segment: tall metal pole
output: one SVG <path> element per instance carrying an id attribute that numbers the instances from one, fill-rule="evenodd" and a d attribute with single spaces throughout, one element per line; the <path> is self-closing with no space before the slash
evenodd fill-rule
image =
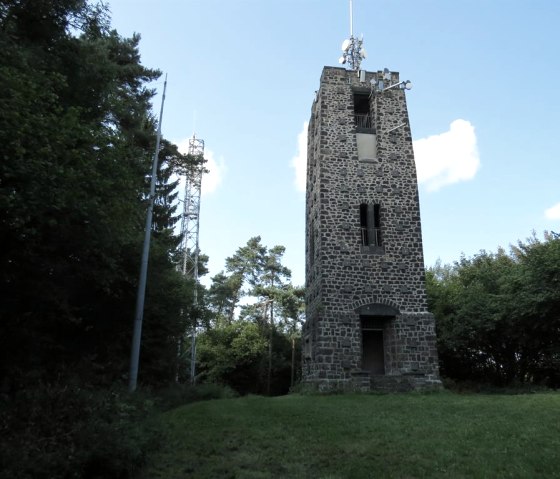
<path id="1" fill-rule="evenodd" d="M 349 1 L 350 15 L 350 36 L 352 39 L 353 35 L 353 11 L 352 0 Z"/>
<path id="2" fill-rule="evenodd" d="M 167 81 L 167 74 L 165 79 L 159 119 L 157 132 L 155 152 L 153 157 L 152 172 L 148 205 L 145 227 L 145 232 L 137 296 L 130 363 L 129 384 L 129 391 L 132 392 L 136 391 L 139 363 L 142 325 L 144 310 L 145 295 L 147 276 L 149 253 L 151 235 L 153 211 L 158 164 L 158 160 L 161 135 L 161 128 Z"/>

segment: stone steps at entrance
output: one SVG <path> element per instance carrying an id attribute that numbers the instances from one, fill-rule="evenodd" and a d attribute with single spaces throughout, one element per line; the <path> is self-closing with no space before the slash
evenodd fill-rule
<path id="1" fill-rule="evenodd" d="M 406 392 L 414 390 L 431 389 L 441 387 L 440 381 L 436 379 L 429 379 L 422 373 L 412 373 L 397 375 L 372 375 L 369 371 L 361 370 L 351 372 L 351 390 L 365 392 L 371 391 L 388 393 L 401 392 Z"/>
<path id="2" fill-rule="evenodd" d="M 384 375 L 372 375 L 370 378 L 370 390 L 380 392 L 405 392 L 410 391 L 414 389 L 412 384 L 406 376 Z"/>

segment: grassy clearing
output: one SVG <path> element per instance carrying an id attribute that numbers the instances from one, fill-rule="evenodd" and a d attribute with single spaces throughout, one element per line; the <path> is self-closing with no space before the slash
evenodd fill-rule
<path id="1" fill-rule="evenodd" d="M 550 393 L 511 396 L 499 395 L 457 395 L 443 392 L 431 394 L 309 396 L 296 395 L 274 398 L 250 397 L 202 402 L 189 405 L 168 412 L 161 417 L 168 432 L 168 442 L 163 449 L 152 457 L 152 465 L 143 473 L 145 478 L 351 478 L 403 478 L 446 477 L 507 478 L 560 477 L 560 394 Z"/>

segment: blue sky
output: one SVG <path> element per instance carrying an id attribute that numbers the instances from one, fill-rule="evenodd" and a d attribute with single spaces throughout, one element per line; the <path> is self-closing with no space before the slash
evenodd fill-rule
<path id="1" fill-rule="evenodd" d="M 407 99 L 419 175 L 425 261 L 431 267 L 439 257 L 446 264 L 484 249 L 492 251 L 545 230 L 560 231 L 560 164 L 558 160 L 560 116 L 560 2 L 549 0 L 354 0 L 354 34 L 363 34 L 368 56 L 361 67 L 372 72 L 387 67 L 414 83 Z M 140 32 L 142 63 L 168 73 L 168 86 L 162 129 L 165 137 L 179 144 L 195 134 L 204 140 L 212 172 L 203 178 L 200 226 L 200 248 L 210 256 L 210 277 L 224 268 L 224 259 L 253 236 L 261 235 L 265 246 L 286 245 L 285 264 L 292 269 L 294 284 L 304 284 L 304 226 L 305 193 L 297 186 L 295 165 L 304 166 L 304 129 L 323 66 L 337 66 L 342 41 L 349 36 L 349 0 L 111 0 L 112 24 L 123 37 Z M 160 97 L 156 97 L 154 111 L 159 111 Z M 152 85 L 162 92 L 162 80 Z"/>

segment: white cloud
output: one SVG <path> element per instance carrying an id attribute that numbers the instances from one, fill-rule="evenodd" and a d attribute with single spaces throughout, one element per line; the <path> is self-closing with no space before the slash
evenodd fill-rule
<path id="1" fill-rule="evenodd" d="M 424 183 L 429 191 L 435 191 L 446 185 L 473 179 L 480 166 L 480 160 L 474 126 L 469 121 L 458 119 L 451 122 L 449 131 L 414 141 L 414 147 L 418 178 L 419 183 Z"/>
<path id="2" fill-rule="evenodd" d="M 206 150 L 204 155 L 207 162 L 205 166 L 208 171 L 202 178 L 201 193 L 203 195 L 213 193 L 220 185 L 227 170 L 223 156 L 221 156 L 216 160 L 213 153 L 211 150 Z"/>
<path id="3" fill-rule="evenodd" d="M 556 220 L 560 220 L 560 203 L 557 203 L 557 204 L 545 210 L 545 216 L 547 219 Z"/>
<path id="4" fill-rule="evenodd" d="M 214 192 L 219 186 L 221 184 L 227 170 L 224 159 L 221 155 L 217 160 L 211 150 L 205 149 L 204 152 L 204 158 L 206 159 L 205 168 L 209 171 L 203 175 L 201 185 L 201 194 L 206 195 Z M 189 139 L 185 139 L 177 142 L 178 149 L 182 153 L 188 153 Z M 184 183 L 182 179 L 181 184 L 181 188 L 184 188 Z"/>
<path id="5" fill-rule="evenodd" d="M 296 156 L 292 158 L 291 165 L 295 170 L 295 184 L 298 191 L 305 192 L 306 188 L 306 179 L 307 157 L 307 141 L 308 123 L 306 120 L 301 131 L 297 137 L 297 142 L 298 148 Z"/>

